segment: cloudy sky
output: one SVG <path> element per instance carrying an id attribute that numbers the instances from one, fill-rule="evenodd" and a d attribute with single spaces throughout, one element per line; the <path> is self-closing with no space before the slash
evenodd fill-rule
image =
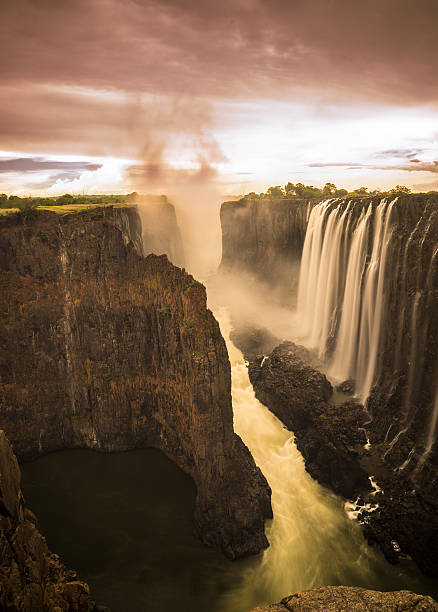
<path id="1" fill-rule="evenodd" d="M 366 185 L 372 188 L 405 184 L 417 190 L 438 189 L 438 0 L 197 0 L 16 0 L 2 4 L 0 27 L 2 58 L 0 65 L 0 190 L 10 193 L 77 193 L 175 190 L 199 183 L 213 184 L 222 194 L 236 194 L 290 181 L 321 185 L 328 181 L 352 188 Z"/>

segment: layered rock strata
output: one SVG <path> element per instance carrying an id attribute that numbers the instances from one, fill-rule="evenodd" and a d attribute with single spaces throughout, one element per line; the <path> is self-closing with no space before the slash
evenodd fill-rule
<path id="1" fill-rule="evenodd" d="M 257 552 L 267 546 L 263 520 L 271 516 L 270 489 L 243 442 L 233 431 L 228 354 L 217 323 L 206 305 L 205 287 L 161 256 L 141 257 L 134 246 L 139 234 L 135 209 L 101 209 L 62 216 L 49 212 L 0 219 L 0 309 L 2 320 L 0 331 L 0 422 L 21 461 L 64 448 L 87 448 L 111 452 L 151 446 L 161 449 L 196 481 L 195 529 L 205 543 L 221 548 L 230 559 Z"/>

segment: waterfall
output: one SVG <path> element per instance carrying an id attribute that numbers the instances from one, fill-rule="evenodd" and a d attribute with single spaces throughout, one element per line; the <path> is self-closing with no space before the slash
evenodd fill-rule
<path id="1" fill-rule="evenodd" d="M 377 206 L 358 203 L 357 207 L 350 201 L 328 200 L 315 206 L 310 215 L 301 261 L 297 308 L 297 325 L 302 343 L 317 351 L 319 358 L 325 358 L 329 365 L 328 372 L 336 379 L 342 380 L 351 379 L 355 381 L 357 395 L 364 401 L 369 394 L 378 366 L 378 354 L 382 331 L 382 321 L 385 305 L 385 282 L 388 248 L 392 234 L 391 214 L 396 199 L 389 204 L 384 198 Z"/>
<path id="2" fill-rule="evenodd" d="M 256 397 L 249 379 L 247 366 L 242 354 L 230 340 L 231 323 L 228 309 L 223 306 L 212 306 L 210 293 L 210 302 L 226 342 L 231 365 L 234 429 L 248 447 L 272 489 L 272 504 L 274 519 L 268 523 L 266 531 L 270 546 L 261 556 L 242 566 L 242 574 L 234 589 L 222 595 L 215 610 L 222 612 L 246 612 L 255 606 L 274 602 L 291 593 L 327 584 L 352 584 L 386 590 L 409 587 L 415 589 L 414 582 L 402 569 L 388 565 L 380 552 L 366 543 L 358 523 L 351 518 L 350 506 L 313 480 L 305 469 L 304 461 L 296 446 L 293 435 Z"/>
<path id="3" fill-rule="evenodd" d="M 431 451 L 436 439 L 438 420 L 438 385 L 437 389 L 433 408 L 429 428 L 426 443 L 425 453 L 425 457 L 427 457 Z"/>

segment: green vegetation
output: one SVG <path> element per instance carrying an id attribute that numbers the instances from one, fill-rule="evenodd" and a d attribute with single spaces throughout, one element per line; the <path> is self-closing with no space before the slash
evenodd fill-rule
<path id="1" fill-rule="evenodd" d="M 88 195 L 74 196 L 70 194 L 65 194 L 58 197 L 22 197 L 14 195 L 0 194 L 0 214 L 10 212 L 23 212 L 37 209 L 48 210 L 63 214 L 69 212 L 74 212 L 98 206 L 115 205 L 123 205 L 130 204 L 136 201 L 138 194 L 135 192 L 129 194 L 119 195 L 107 194 L 109 195 Z"/>
<path id="2" fill-rule="evenodd" d="M 335 184 L 327 182 L 322 189 L 320 188 L 300 183 L 295 184 L 288 182 L 284 187 L 278 186 L 272 186 L 267 189 L 266 193 L 258 193 L 252 192 L 245 195 L 244 199 L 312 199 L 342 197 L 355 197 L 378 196 L 384 197 L 387 196 L 412 193 L 407 186 L 398 185 L 390 190 L 384 191 L 377 190 L 369 191 L 367 187 L 360 187 L 352 191 L 342 188 L 337 188 Z M 436 192 L 427 192 L 430 193 L 438 193 Z"/>

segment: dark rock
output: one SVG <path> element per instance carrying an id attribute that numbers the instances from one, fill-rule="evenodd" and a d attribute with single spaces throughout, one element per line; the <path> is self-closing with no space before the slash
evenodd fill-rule
<path id="1" fill-rule="evenodd" d="M 52 212 L 36 213 L 31 220 L 19 215 L 0 219 L 0 312 L 3 319 L 0 329 L 0 373 L 1 377 L 0 422 L 21 461 L 64 448 L 89 448 L 99 451 L 117 451 L 154 446 L 160 449 L 193 478 L 197 487 L 195 529 L 205 543 L 220 548 L 231 559 L 258 552 L 269 544 L 264 533 L 264 519 L 271 516 L 269 486 L 240 438 L 234 434 L 230 387 L 231 381 L 227 350 L 216 321 L 206 306 L 205 288 L 163 256 L 142 257 L 136 248 L 139 238 L 136 208 L 96 209 L 59 217 Z"/>
<path id="2" fill-rule="evenodd" d="M 343 382 L 336 386 L 336 390 L 346 394 L 353 394 L 355 390 L 355 383 L 352 379 L 344 381 Z"/>
<path id="3" fill-rule="evenodd" d="M 379 592 L 358 587 L 336 586 L 328 586 L 301 592 L 285 598 L 278 604 L 270 606 L 256 608 L 251 612 L 337 612 L 341 611 L 350 612 L 434 612 L 438 611 L 438 604 L 429 596 L 418 595 L 410 591 Z"/>
<path id="4" fill-rule="evenodd" d="M 222 257 L 220 272 L 247 273 L 254 274 L 259 281 L 267 282 L 272 288 L 273 284 L 282 285 L 287 293 L 296 288 L 300 260 L 307 226 L 309 203 L 305 201 L 279 199 L 257 200 L 243 199 L 237 202 L 226 202 L 222 204 L 221 211 L 222 241 Z"/>
<path id="5" fill-rule="evenodd" d="M 332 387 L 324 375 L 308 364 L 310 357 L 308 350 L 291 342 L 284 342 L 267 356 L 250 362 L 249 373 L 257 398 L 267 406 L 295 435 L 297 445 L 306 462 L 306 468 L 315 479 L 349 499 L 360 492 L 371 490 L 367 474 L 360 464 L 361 453 L 366 440 L 362 429 L 367 418 L 362 406 L 353 402 L 339 406 L 330 405 L 328 401 L 332 394 Z"/>
<path id="6" fill-rule="evenodd" d="M 248 360 L 252 360 L 261 355 L 269 354 L 281 341 L 277 338 L 266 329 L 258 328 L 251 325 L 243 325 L 238 324 L 231 332 L 230 337 L 233 343 L 240 348 L 242 352 Z"/>

